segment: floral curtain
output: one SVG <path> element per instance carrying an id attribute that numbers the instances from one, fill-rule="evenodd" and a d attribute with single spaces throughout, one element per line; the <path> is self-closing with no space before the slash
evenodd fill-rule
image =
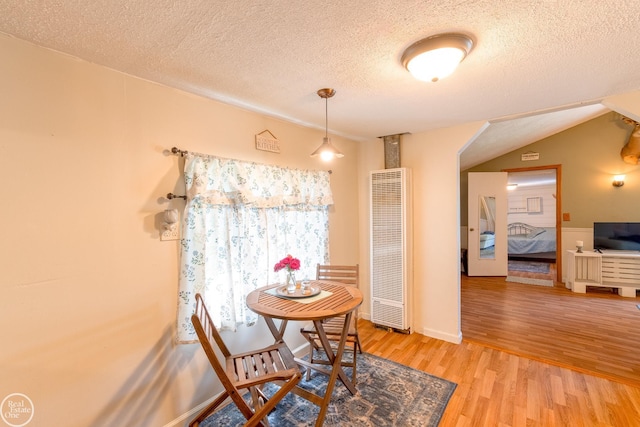
<path id="1" fill-rule="evenodd" d="M 257 320 L 257 315 L 246 308 L 246 295 L 256 288 L 284 280 L 284 273 L 274 273 L 273 266 L 289 253 L 301 260 L 301 267 L 297 274 L 299 278 L 315 277 L 315 264 L 328 262 L 328 206 L 333 203 L 328 172 L 299 170 L 228 159 L 194 153 L 188 153 L 185 160 L 185 178 L 187 202 L 183 216 L 177 327 L 179 342 L 193 342 L 197 339 L 191 323 L 196 293 L 202 293 L 214 322 L 219 328 L 234 330 L 240 322 L 252 326 Z"/>

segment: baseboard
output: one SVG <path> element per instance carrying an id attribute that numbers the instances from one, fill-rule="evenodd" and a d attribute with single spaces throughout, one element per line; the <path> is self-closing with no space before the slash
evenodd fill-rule
<path id="1" fill-rule="evenodd" d="M 443 333 L 440 331 L 434 330 L 427 328 L 423 328 L 422 334 L 426 336 L 438 339 L 456 344 L 460 344 L 462 341 L 462 333 L 460 332 L 456 335 Z"/>
<path id="2" fill-rule="evenodd" d="M 188 420 L 198 413 L 223 393 L 221 392 L 216 395 L 205 401 L 183 414 L 166 424 L 162 427 L 182 427 L 186 425 L 186 421 Z M 310 344 L 306 343 L 299 346 L 292 350 L 292 353 L 297 357 L 301 358 L 307 354 L 309 345 Z"/>
<path id="3" fill-rule="evenodd" d="M 185 426 L 187 421 L 192 417 L 198 413 L 208 405 L 222 393 L 219 393 L 206 401 L 195 407 L 166 424 L 162 427 L 181 427 Z"/>

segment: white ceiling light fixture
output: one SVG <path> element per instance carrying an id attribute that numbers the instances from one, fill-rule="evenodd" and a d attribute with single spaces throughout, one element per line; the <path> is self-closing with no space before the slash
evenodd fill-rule
<path id="1" fill-rule="evenodd" d="M 408 47 L 403 54 L 401 60 L 404 67 L 416 78 L 420 80 L 435 82 L 452 74 L 463 59 L 469 54 L 473 47 L 473 42 L 470 37 L 463 34 L 455 33 L 446 33 L 428 37 L 417 42 Z"/>
<path id="2" fill-rule="evenodd" d="M 328 98 L 333 97 L 337 91 L 331 88 L 324 88 L 317 91 L 317 93 L 320 97 L 325 99 L 325 136 L 322 143 L 319 148 L 314 151 L 311 155 L 311 157 L 319 155 L 323 161 L 328 161 L 336 157 L 341 158 L 345 156 L 332 145 L 330 138 L 328 136 Z"/>

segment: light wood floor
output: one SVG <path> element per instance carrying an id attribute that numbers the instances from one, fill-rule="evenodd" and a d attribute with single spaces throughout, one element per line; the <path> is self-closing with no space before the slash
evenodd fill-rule
<path id="1" fill-rule="evenodd" d="M 377 328 L 368 321 L 359 320 L 359 329 L 364 351 L 398 362 L 452 381 L 458 384 L 439 426 L 640 426 L 640 311 L 636 306 L 640 299 L 623 298 L 611 293 L 590 289 L 586 295 L 574 294 L 560 286 L 551 288 L 505 282 L 503 278 L 470 278 L 463 276 L 461 290 L 463 343 L 453 344 L 414 333 L 406 335 Z"/>
<path id="2" fill-rule="evenodd" d="M 624 298 L 605 288 L 590 288 L 586 294 L 575 294 L 561 284 L 553 288 L 505 282 L 502 278 L 469 278 L 463 275 L 461 294 L 461 316 L 463 337 L 468 340 L 484 344 L 532 358 L 634 385 L 640 387 L 640 311 L 637 307 L 640 298 Z"/>

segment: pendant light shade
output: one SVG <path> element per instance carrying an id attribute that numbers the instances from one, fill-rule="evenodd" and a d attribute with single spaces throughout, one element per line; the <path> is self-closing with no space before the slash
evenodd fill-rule
<path id="1" fill-rule="evenodd" d="M 330 88 L 319 89 L 317 93 L 320 97 L 325 99 L 325 136 L 323 139 L 323 143 L 311 154 L 311 158 L 320 155 L 322 160 L 327 161 L 336 157 L 340 158 L 344 156 L 331 142 L 331 140 L 328 136 L 328 99 L 336 94 L 335 90 Z"/>
<path id="2" fill-rule="evenodd" d="M 446 34 L 435 35 L 419 41 L 415 43 L 405 50 L 401 60 L 404 67 L 416 78 L 420 80 L 435 82 L 452 74 L 460 63 L 469 53 L 473 46 L 473 41 L 467 36 L 462 34 L 448 33 Z"/>

